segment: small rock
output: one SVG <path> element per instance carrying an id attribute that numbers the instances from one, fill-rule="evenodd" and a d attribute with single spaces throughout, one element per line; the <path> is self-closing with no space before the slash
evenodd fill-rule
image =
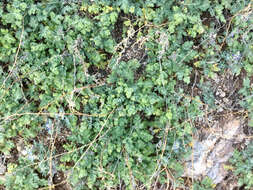
<path id="1" fill-rule="evenodd" d="M 4 175 L 6 171 L 6 166 L 4 164 L 0 163 L 0 175 Z"/>
<path id="2" fill-rule="evenodd" d="M 220 87 L 217 91 L 216 95 L 217 95 L 222 98 L 223 98 L 227 95 L 226 94 L 222 89 L 221 91 Z"/>
<path id="3" fill-rule="evenodd" d="M 16 144 L 17 149 L 19 153 L 24 149 L 24 144 L 23 139 L 19 139 Z"/>
<path id="4" fill-rule="evenodd" d="M 217 73 L 214 73 L 212 77 L 213 80 L 217 83 L 221 82 L 220 81 L 219 77 Z"/>
<path id="5" fill-rule="evenodd" d="M 217 111 L 219 112 L 223 112 L 225 110 L 220 106 Z"/>
<path id="6" fill-rule="evenodd" d="M 22 156 L 26 156 L 28 153 L 29 152 L 25 149 L 21 150 L 20 152 Z"/>
<path id="7" fill-rule="evenodd" d="M 229 103 L 229 99 L 227 98 L 223 98 L 223 100 L 225 103 Z"/>
<path id="8" fill-rule="evenodd" d="M 216 96 L 220 96 L 218 97 L 224 98 L 226 95 L 226 93 L 220 88 L 219 87 L 216 93 Z"/>
<path id="9" fill-rule="evenodd" d="M 222 98 L 226 96 L 226 93 L 222 91 L 221 90 L 220 97 Z"/>

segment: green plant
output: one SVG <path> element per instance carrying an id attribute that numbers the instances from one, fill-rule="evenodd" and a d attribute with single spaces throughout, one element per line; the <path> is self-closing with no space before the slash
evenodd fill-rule
<path id="1" fill-rule="evenodd" d="M 253 143 L 251 142 L 247 147 L 246 149 L 241 152 L 240 152 L 236 150 L 234 153 L 233 157 L 231 158 L 230 163 L 234 166 L 233 173 L 239 178 L 238 183 L 239 186 L 245 186 L 246 189 L 249 189 L 253 187 L 253 163 L 252 159 L 253 153 Z"/>
<path id="2" fill-rule="evenodd" d="M 194 184 L 193 189 L 196 190 L 210 190 L 215 189 L 215 187 L 216 185 L 212 183 L 212 180 L 210 178 L 206 177 L 200 182 L 198 182 Z"/>
<path id="3" fill-rule="evenodd" d="M 5 184 L 4 182 L 5 186 L 6 189 L 10 189 L 17 190 L 21 188 L 23 189 L 30 190 L 38 189 L 41 187 L 45 187 L 48 183 L 48 181 L 44 179 L 40 179 L 42 178 L 38 175 L 37 171 L 31 168 L 27 167 L 24 169 L 20 169 L 32 163 L 27 160 L 23 159 L 19 159 L 21 160 L 18 163 L 18 165 L 14 164 L 9 164 L 8 167 L 8 172 L 6 175 Z M 14 172 L 13 173 L 14 170 L 18 170 Z"/>
<path id="4" fill-rule="evenodd" d="M 101 0 L 66 1 L 56 0 L 12 0 L 0 2 L 0 151 L 9 158 L 16 152 L 20 152 L 17 143 L 21 138 L 25 147 L 31 144 L 36 145 L 38 157 L 32 161 L 27 158 L 9 160 L 8 166 L 16 166 L 10 172 L 4 185 L 8 189 L 14 188 L 33 189 L 40 187 L 47 187 L 53 174 L 50 168 L 55 163 L 55 170 L 67 172 L 66 181 L 76 189 L 107 189 L 121 187 L 128 189 L 143 187 L 150 189 L 156 184 L 169 184 L 164 170 L 170 170 L 174 178 L 174 186 L 183 186 L 181 176 L 183 172 L 182 157 L 187 157 L 191 152 L 191 143 L 195 120 L 204 115 L 203 104 L 213 105 L 214 97 L 208 87 L 203 86 L 203 80 L 230 67 L 237 76 L 244 68 L 246 71 L 245 86 L 241 91 L 244 97 L 251 97 L 249 79 L 252 75 L 252 45 L 245 42 L 253 38 L 250 29 L 252 23 L 250 1 L 232 0 L 234 1 L 200 0 L 174 1 L 160 0 L 119 0 L 115 1 Z M 205 94 L 192 97 L 194 83 L 192 74 L 196 71 L 200 73 L 200 82 L 196 81 Z M 250 112 L 250 103 L 244 106 Z M 202 186 L 207 187 L 209 183 L 205 181 Z M 240 22 L 246 18 L 245 22 Z M 225 28 L 220 27 L 224 24 Z"/>

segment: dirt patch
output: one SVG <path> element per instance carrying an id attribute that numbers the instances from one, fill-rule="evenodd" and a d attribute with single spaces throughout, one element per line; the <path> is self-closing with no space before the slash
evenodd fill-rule
<path id="1" fill-rule="evenodd" d="M 123 37 L 122 38 L 123 32 L 123 23 L 125 20 L 123 17 L 125 16 L 124 13 L 120 13 L 116 22 L 114 26 L 114 28 L 111 33 L 113 38 L 115 39 L 116 43 L 120 43 L 122 41 Z"/>
<path id="2" fill-rule="evenodd" d="M 53 189 L 58 190 L 71 190 L 71 189 L 70 185 L 66 182 L 66 175 L 63 173 L 65 172 L 59 171 L 53 176 L 53 183 L 55 186 L 55 188 Z"/>
<path id="3" fill-rule="evenodd" d="M 126 62 L 133 59 L 136 59 L 141 63 L 145 61 L 145 58 L 147 58 L 145 48 L 142 41 L 141 40 L 137 41 L 136 37 L 132 37 L 134 38 L 129 38 L 129 39 L 120 57 L 120 60 L 118 61 L 124 61 Z"/>

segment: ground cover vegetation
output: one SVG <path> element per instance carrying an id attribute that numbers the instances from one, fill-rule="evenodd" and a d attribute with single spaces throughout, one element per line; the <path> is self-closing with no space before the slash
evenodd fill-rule
<path id="1" fill-rule="evenodd" d="M 252 2 L 248 0 L 132 0 L 2 0 L 0 4 L 0 148 L 2 172 L 0 180 L 3 189 L 11 190 L 54 189 L 73 189 L 77 190 L 100 189 L 216 189 L 215 185 L 207 178 L 200 180 L 182 177 L 184 164 L 183 159 L 191 155 L 193 135 L 202 128 L 207 128 L 210 121 L 231 114 L 244 118 L 246 134 L 251 138 L 253 122 L 253 85 Z M 239 180 L 238 186 L 251 189 L 253 185 L 252 143 L 243 149 L 238 149 L 231 160 L 229 168 L 234 178 Z M 222 87 L 220 94 L 216 93 L 218 85 Z"/>

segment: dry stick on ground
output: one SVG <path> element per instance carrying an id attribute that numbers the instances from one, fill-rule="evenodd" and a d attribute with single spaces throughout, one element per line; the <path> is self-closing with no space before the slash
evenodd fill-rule
<path id="1" fill-rule="evenodd" d="M 11 77 L 12 74 L 14 70 L 17 63 L 17 60 L 18 56 L 21 46 L 23 37 L 24 29 L 24 19 L 23 17 L 22 29 L 19 43 L 17 51 L 15 57 L 13 65 L 8 75 L 3 82 L 3 83 L 0 89 L 2 89 L 5 85 L 5 84 L 9 77 Z"/>
<path id="2" fill-rule="evenodd" d="M 229 30 L 231 26 L 231 24 L 234 18 L 240 15 L 240 14 L 244 14 L 244 13 L 249 15 L 250 14 L 252 13 L 252 6 L 251 1 L 248 6 L 243 9 L 239 11 L 234 15 L 232 16 L 229 22 L 228 26 L 226 30 L 226 34 L 223 40 L 219 50 L 218 51 L 220 52 L 225 44 L 228 34 Z M 224 74 L 222 75 L 226 75 L 229 70 L 230 69 L 226 69 Z"/>
<path id="3" fill-rule="evenodd" d="M 52 166 L 53 156 L 54 147 L 56 139 L 58 134 L 57 131 L 59 129 L 55 128 L 57 129 L 54 128 L 55 124 L 55 120 L 52 125 L 52 130 L 50 140 L 50 146 L 51 146 L 50 150 L 49 165 L 49 179 L 50 185 L 54 184 L 53 183 Z M 53 137 L 54 131 L 55 133 L 54 139 Z M 51 187 L 49 189 L 51 190 Z"/>
<path id="4" fill-rule="evenodd" d="M 154 173 L 153 174 L 150 178 L 149 180 L 150 182 L 150 186 L 152 182 L 152 179 L 156 176 L 157 176 L 156 179 L 155 183 L 155 185 L 154 183 L 155 187 L 158 181 L 159 175 L 156 174 L 161 172 L 159 171 L 161 167 L 161 161 L 162 159 L 166 148 L 167 142 L 168 130 L 169 132 L 170 127 L 167 125 L 165 129 L 164 143 L 163 144 L 162 152 L 158 161 L 157 166 Z"/>
<path id="5" fill-rule="evenodd" d="M 100 135 L 101 137 L 101 134 L 107 122 L 113 113 L 114 113 L 115 109 L 115 107 L 111 113 L 110 111 L 110 113 L 102 126 L 99 132 L 92 141 L 89 145 L 85 151 L 77 161 L 73 167 L 72 166 L 72 171 L 74 171 L 74 169 L 78 166 L 79 162 L 83 159 L 86 154 L 93 145 L 99 138 Z M 71 176 L 69 175 L 68 175 L 66 180 Z"/>
<path id="6" fill-rule="evenodd" d="M 3 82 L 3 83 L 0 89 L 3 89 L 5 85 L 5 84 L 8 79 L 12 74 L 14 70 L 17 63 L 17 60 L 18 56 L 21 46 L 23 37 L 24 29 L 24 19 L 23 17 L 23 21 L 21 34 L 19 43 L 17 51 L 15 57 L 13 65 L 8 75 Z M 2 97 L 0 98 L 1 100 L 4 96 L 12 86 L 11 84 L 4 92 Z M 14 84 L 13 82 L 12 84 Z"/>
<path id="7" fill-rule="evenodd" d="M 88 151 L 99 138 L 101 134 L 101 133 L 110 117 L 114 112 L 115 110 L 114 108 L 112 112 L 110 112 L 110 113 L 106 120 L 104 124 L 101 128 L 99 132 L 90 144 L 89 142 L 89 145 L 84 145 L 87 146 L 88 146 L 86 150 L 81 156 L 79 159 L 72 168 L 72 172 L 75 168 L 76 166 L 77 168 L 78 163 L 81 161 Z M 55 187 L 66 183 L 70 177 L 70 175 L 68 175 L 66 179 L 61 182 L 57 184 L 52 185 L 53 189 Z M 48 189 L 46 188 L 40 188 L 42 189 L 38 189 L 41 190 Z M 107 129 L 106 134 L 108 131 Z M 73 152 L 75 152 L 74 150 Z"/>
<path id="8" fill-rule="evenodd" d="M 191 158 L 192 172 L 192 187 L 194 184 L 194 174 L 193 170 L 194 166 L 194 145 L 193 136 L 193 132 L 191 133 L 192 135 L 192 149 Z M 190 120 L 190 124 L 193 129 L 193 124 L 191 118 Z"/>
<path id="9" fill-rule="evenodd" d="M 102 174 L 103 173 L 110 175 L 113 179 L 115 179 L 115 175 L 112 173 L 106 171 L 103 167 L 103 162 L 102 164 L 103 160 L 103 151 L 101 151 L 100 156 L 100 163 L 99 170 Z M 103 181 L 105 177 L 103 176 L 101 180 Z"/>
<path id="10" fill-rule="evenodd" d="M 53 158 L 51 159 L 54 159 L 64 155 L 73 153 L 78 151 L 79 150 L 80 150 L 88 146 L 90 144 L 85 144 L 87 145 L 84 145 L 80 147 L 67 152 L 61 153 L 51 157 Z M 43 163 L 49 161 L 50 158 L 46 158 L 48 159 L 45 159 L 41 161 L 31 164 L 27 165 L 12 172 L 10 173 L 16 173 L 14 172 L 18 171 L 28 168 L 26 167 L 30 167 L 38 165 Z"/>
<path id="11" fill-rule="evenodd" d="M 166 190 L 168 190 L 170 185 L 170 179 L 171 181 L 170 175 L 171 174 L 169 174 L 167 169 L 165 169 L 167 177 L 167 185 Z"/>
<path id="12" fill-rule="evenodd" d="M 230 27 L 233 19 L 237 16 L 244 13 L 250 14 L 252 11 L 252 5 L 250 1 L 249 5 L 242 10 L 238 11 L 235 15 L 232 16 L 229 22 L 228 26 L 226 30 L 226 34 L 225 38 L 224 38 L 219 51 L 221 51 L 224 45 L 227 38 Z"/>
<path id="13" fill-rule="evenodd" d="M 58 186 L 65 184 L 67 182 L 64 180 L 61 182 L 56 184 L 52 184 L 52 185 L 45 187 L 37 189 L 39 190 L 44 190 L 53 189 Z"/>
<path id="14" fill-rule="evenodd" d="M 132 190 L 136 189 L 135 179 L 134 178 L 133 173 L 129 164 L 128 160 L 129 156 L 128 155 L 126 152 L 127 151 L 124 151 L 125 155 L 124 157 L 125 159 L 126 164 L 128 168 L 129 173 L 130 181 L 132 188 Z"/>
<path id="15" fill-rule="evenodd" d="M 165 168 L 164 167 L 167 177 L 167 186 L 166 190 L 168 190 L 170 185 L 170 181 L 175 181 L 175 180 L 171 173 L 169 169 Z"/>
<path id="16" fill-rule="evenodd" d="M 8 90 L 12 88 L 12 86 L 18 82 L 20 82 L 20 80 L 22 80 L 19 76 L 19 79 L 14 80 L 11 85 L 8 86 L 8 87 L 4 92 L 2 97 L 0 97 L 0 101 L 8 91 Z M 24 78 L 30 74 L 34 72 L 40 68 L 38 65 L 37 68 L 26 73 L 22 75 L 22 78 Z M 52 59 L 59 56 L 61 57 L 64 55 L 56 55 L 58 56 L 54 56 L 45 61 L 43 64 L 47 63 Z"/>
<path id="17" fill-rule="evenodd" d="M 103 117 L 107 115 L 108 114 L 87 114 L 79 112 L 69 113 L 41 113 L 25 112 L 27 113 L 14 114 L 7 117 L 2 118 L 0 119 L 5 119 L 2 121 L 5 121 L 17 116 L 32 115 L 40 116 L 42 115 L 49 116 L 56 115 L 60 116 L 71 115 L 83 116 L 90 117 Z"/>
<path id="18" fill-rule="evenodd" d="M 9 116 L 0 118 L 0 120 L 4 120 L 5 121 L 11 119 L 12 117 L 26 115 L 33 115 L 31 114 L 38 115 L 47 115 L 43 113 L 41 113 L 43 109 L 45 109 L 53 103 L 56 101 L 54 100 L 53 100 L 43 107 L 42 107 L 38 113 L 26 113 L 20 114 L 18 113 L 22 111 L 22 109 L 19 109 L 16 113 Z M 105 83 L 98 83 L 100 84 L 89 85 L 77 88 L 74 88 L 74 90 L 68 93 L 63 93 L 63 95 L 58 98 L 61 99 L 63 98 L 70 93 L 70 94 L 78 92 L 87 88 L 92 88 L 105 85 Z M 73 115 L 88 116 L 94 116 L 96 115 L 83 114 L 79 112 Z M 11 85 L 12 87 L 14 83 L 15 85 L 15 81 L 9 86 L 6 90 L 4 94 L 0 99 L 2 99 L 7 91 L 11 88 Z M 45 63 L 49 61 L 51 59 L 55 57 L 50 58 L 48 61 L 45 62 Z M 72 115 L 70 114 L 65 114 L 68 115 Z M 98 113 L 97 116 L 99 116 Z M 17 79 L 16 82 L 18 81 Z M 26 104 L 23 106 L 24 107 Z"/>
<path id="19" fill-rule="evenodd" d="M 88 143 L 88 144 L 82 146 L 78 148 L 76 148 L 70 151 L 58 154 L 54 156 L 52 156 L 52 159 L 54 159 L 64 155 L 70 154 L 78 151 L 79 150 L 84 149 L 84 148 L 89 146 L 92 143 Z M 28 167 L 35 166 L 42 163 L 49 161 L 49 158 L 45 159 L 41 161 L 31 164 L 27 165 L 12 172 L 10 173 L 16 173 L 14 172 L 22 170 Z M 110 126 L 105 133 L 101 136 L 99 136 L 97 140 L 98 140 L 104 136 L 104 135 L 108 133 L 108 132 L 111 128 Z M 115 109 L 112 111 L 111 111 L 109 115 L 113 113 Z"/>
<path id="20" fill-rule="evenodd" d="M 40 111 L 36 113 L 29 112 L 25 113 L 20 113 L 18 112 L 23 110 L 21 109 L 15 113 L 9 116 L 0 118 L 0 120 L 1 120 L 5 121 L 17 116 L 30 115 L 62 115 L 77 115 L 81 116 L 96 117 L 94 116 L 100 117 L 104 115 L 102 114 L 89 114 L 81 113 L 76 111 L 73 113 L 43 113 L 42 110 L 44 109 L 48 107 L 50 105 L 55 102 L 55 100 L 50 102 L 47 105 L 42 108 L 41 107 L 41 111 Z M 81 92 L 80 91 L 85 89 L 87 88 L 91 88 L 105 85 L 105 83 L 100 83 L 102 84 L 91 85 L 83 86 L 85 87 L 75 88 L 72 92 L 71 90 L 70 94 L 77 92 Z M 63 98 L 64 97 L 70 93 L 64 93 L 59 99 Z"/>
<path id="21" fill-rule="evenodd" d="M 89 88 L 93 88 L 105 85 L 105 83 L 101 83 L 97 84 L 93 84 L 77 88 L 75 88 L 70 92 L 66 93 L 62 93 L 64 94 L 60 96 L 59 99 L 63 99 L 65 96 L 69 95 L 71 96 L 75 94 L 73 93 L 79 92 L 85 89 Z M 50 102 L 46 105 L 41 108 L 40 109 L 39 113 L 40 113 L 44 110 L 43 109 L 49 108 L 48 107 L 55 102 L 55 100 L 54 100 Z"/>
<path id="22" fill-rule="evenodd" d="M 29 104 L 25 104 L 16 112 L 22 111 L 26 105 L 30 104 L 28 103 Z M 5 121 L 6 121 L 5 117 L 1 117 L 3 118 L 0 118 L 0 120 L 4 120 L 0 122 L 0 124 Z M 8 117 L 9 117 L 9 116 L 8 115 Z"/>
<path id="23" fill-rule="evenodd" d="M 122 54 L 124 54 L 127 48 L 128 43 L 130 38 L 131 38 L 138 32 L 142 29 L 148 25 L 144 25 L 142 26 L 136 30 L 133 29 L 133 27 L 129 29 L 131 30 L 128 31 L 128 33 L 127 37 L 123 39 L 120 43 L 118 43 L 114 50 L 114 52 L 118 52 L 116 51 L 120 48 L 122 48 L 122 49 L 119 53 L 119 55 L 116 61 L 116 64 L 112 67 L 116 67 L 118 64 L 121 58 Z M 138 40 L 138 41 L 131 45 L 135 45 L 136 43 L 141 41 L 142 40 Z M 147 40 L 145 37 L 144 40 Z M 142 41 L 141 45 L 143 43 Z"/>

